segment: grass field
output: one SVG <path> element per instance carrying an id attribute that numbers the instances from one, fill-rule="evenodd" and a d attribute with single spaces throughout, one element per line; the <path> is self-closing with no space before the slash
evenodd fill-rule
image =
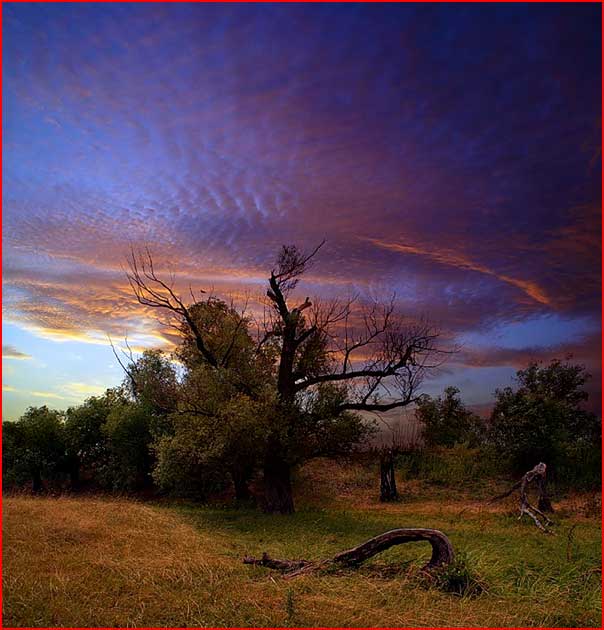
<path id="1" fill-rule="evenodd" d="M 450 488 L 408 483 L 401 485 L 404 495 L 400 503 L 384 505 L 376 501 L 373 480 L 368 471 L 318 463 L 300 474 L 297 513 L 292 516 L 268 516 L 254 510 L 176 502 L 144 502 L 106 497 L 6 497 L 4 501 L 3 626 L 601 626 L 601 526 L 595 497 L 575 496 L 557 502 L 556 536 L 542 535 L 529 520 L 517 521 L 514 500 L 486 507 L 481 499 L 487 488 L 460 493 Z M 265 569 L 241 564 L 242 556 L 267 551 L 276 558 L 326 558 L 385 530 L 403 526 L 427 526 L 443 530 L 487 589 L 480 595 L 462 597 L 439 590 L 419 578 L 417 569 L 430 555 L 429 545 L 414 543 L 391 549 L 355 571 L 310 575 L 287 581 Z"/>

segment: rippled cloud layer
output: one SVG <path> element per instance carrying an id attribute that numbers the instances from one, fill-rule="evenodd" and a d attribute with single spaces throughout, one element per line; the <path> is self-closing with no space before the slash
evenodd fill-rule
<path id="1" fill-rule="evenodd" d="M 130 245 L 148 244 L 163 270 L 176 272 L 180 287 L 212 288 L 219 294 L 259 296 L 278 246 L 292 242 L 308 247 L 328 239 L 302 292 L 312 295 L 397 293 L 405 311 L 430 317 L 452 341 L 524 322 L 540 321 L 540 345 L 526 339 L 516 348 L 474 342 L 453 360 L 446 377 L 461 382 L 472 365 L 472 400 L 479 405 L 491 398 L 492 371 L 507 367 L 506 379 L 529 358 L 572 352 L 599 376 L 599 363 L 593 351 L 600 306 L 600 6 L 449 6 L 110 4 L 4 6 L 3 316 L 6 327 L 4 358 L 8 416 L 40 401 L 44 392 L 67 398 L 98 391 L 102 370 L 81 382 L 71 354 L 108 352 L 107 337 L 133 339 L 137 346 L 170 345 L 169 332 L 133 300 L 123 269 Z M 37 369 L 42 382 L 17 400 L 17 379 L 24 369 Z M 66 371 L 62 386 L 40 357 L 48 343 L 56 346 L 56 360 Z M 577 321 L 585 325 L 576 335 L 560 340 L 560 329 L 575 330 Z"/>

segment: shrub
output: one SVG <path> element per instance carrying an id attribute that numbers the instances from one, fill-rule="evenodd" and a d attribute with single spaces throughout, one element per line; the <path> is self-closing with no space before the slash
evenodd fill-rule
<path id="1" fill-rule="evenodd" d="M 479 595 L 486 590 L 485 586 L 472 567 L 465 553 L 462 551 L 457 553 L 453 562 L 448 565 L 438 568 L 431 573 L 431 578 L 434 586 L 440 590 L 464 597 L 471 597 Z"/>
<path id="2" fill-rule="evenodd" d="M 417 404 L 415 415 L 423 426 L 423 439 L 428 447 L 443 446 L 450 447 L 456 444 L 467 443 L 472 446 L 476 446 L 483 442 L 485 429 L 483 420 L 465 407 L 459 396 L 460 390 L 450 386 L 445 389 L 443 397 L 433 398 L 427 395 L 421 396 Z"/>
<path id="3" fill-rule="evenodd" d="M 515 472 L 524 472 L 541 460 L 548 464 L 548 472 L 556 479 L 566 478 L 567 483 L 583 485 L 599 485 L 601 456 L 601 425 L 597 417 L 583 408 L 588 396 L 584 388 L 589 376 L 582 366 L 556 360 L 546 366 L 534 362 L 525 369 L 517 372 L 517 389 L 507 388 L 496 391 L 496 403 L 491 416 L 489 442 L 509 457 Z"/>

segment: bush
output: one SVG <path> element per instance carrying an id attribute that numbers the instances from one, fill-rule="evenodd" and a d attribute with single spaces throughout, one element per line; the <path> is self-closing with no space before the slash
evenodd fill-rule
<path id="1" fill-rule="evenodd" d="M 61 412 L 42 407 L 29 407 L 16 423 L 3 423 L 3 480 L 10 484 L 20 484 L 30 479 L 33 492 L 43 491 L 45 481 L 57 481 L 62 475 L 65 469 L 66 452 L 63 419 Z"/>
<path id="2" fill-rule="evenodd" d="M 577 485 L 600 485 L 601 445 L 601 424 L 596 416 L 586 410 L 584 406 L 588 396 L 584 388 L 589 376 L 582 366 L 556 360 L 546 366 L 534 362 L 525 369 L 517 372 L 518 389 L 507 388 L 496 391 L 496 403 L 492 413 L 488 438 L 490 443 L 501 452 L 506 453 L 516 473 L 524 472 L 540 461 L 547 463 L 549 472 L 554 479 Z"/>
<path id="3" fill-rule="evenodd" d="M 428 447 L 440 446 L 452 447 L 457 444 L 467 443 L 472 446 L 477 446 L 483 442 L 485 434 L 485 425 L 483 419 L 467 409 L 459 397 L 460 390 L 450 386 L 445 389 L 443 397 L 432 398 L 427 395 L 421 396 L 417 404 L 415 415 L 423 426 L 423 439 Z"/>
<path id="4" fill-rule="evenodd" d="M 486 591 L 486 587 L 472 567 L 465 553 L 462 551 L 457 553 L 452 563 L 449 564 L 432 571 L 430 576 L 433 585 L 440 590 L 460 596 L 465 597 L 470 597 L 477 596 Z"/>
<path id="5" fill-rule="evenodd" d="M 228 478 L 223 466 L 219 462 L 212 459 L 206 460 L 204 456 L 206 444 L 198 445 L 193 434 L 191 440 L 181 439 L 182 435 L 178 434 L 174 436 L 164 436 L 156 441 L 153 448 L 156 458 L 156 464 L 152 473 L 154 481 L 161 490 L 176 496 L 200 500 L 225 489 Z"/>

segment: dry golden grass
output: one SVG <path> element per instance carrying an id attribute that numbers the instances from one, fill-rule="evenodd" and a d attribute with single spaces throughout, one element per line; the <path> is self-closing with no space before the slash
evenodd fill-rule
<path id="1" fill-rule="evenodd" d="M 352 486 L 347 500 L 335 499 L 328 511 L 323 497 L 318 507 L 300 499 L 300 512 L 290 517 L 270 516 L 254 511 L 185 504 L 149 504 L 124 499 L 7 497 L 4 501 L 4 626 L 446 626 L 600 626 L 599 576 L 590 571 L 600 562 L 600 532 L 598 520 L 560 516 L 560 533 L 555 537 L 544 536 L 528 523 L 520 523 L 506 513 L 510 510 L 459 513 L 465 503 L 418 497 L 383 508 L 370 494 L 371 488 L 358 472 L 356 491 Z M 432 526 L 448 532 L 456 549 L 466 551 L 475 569 L 488 585 L 488 592 L 475 598 L 463 598 L 421 585 L 412 569 L 393 576 L 387 570 L 388 563 L 422 562 L 430 551 L 417 543 L 390 550 L 362 569 L 331 575 L 313 575 L 287 582 L 261 568 L 242 566 L 241 556 L 266 550 L 276 557 L 316 559 L 329 556 L 388 528 L 407 525 Z M 567 559 L 564 532 L 575 523 L 572 562 Z M 314 487 L 320 497 L 329 491 Z"/>
<path id="2" fill-rule="evenodd" d="M 210 591 L 217 583 L 216 576 L 223 576 L 228 569 L 216 551 L 220 546 L 220 536 L 205 537 L 176 515 L 144 505 L 125 500 L 54 498 L 7 498 L 4 502 L 4 561 L 5 625 L 82 625 L 144 625 L 147 621 L 164 619 L 164 611 L 178 608 L 185 624 L 195 619 L 197 604 L 188 596 L 192 586 L 201 581 Z"/>

